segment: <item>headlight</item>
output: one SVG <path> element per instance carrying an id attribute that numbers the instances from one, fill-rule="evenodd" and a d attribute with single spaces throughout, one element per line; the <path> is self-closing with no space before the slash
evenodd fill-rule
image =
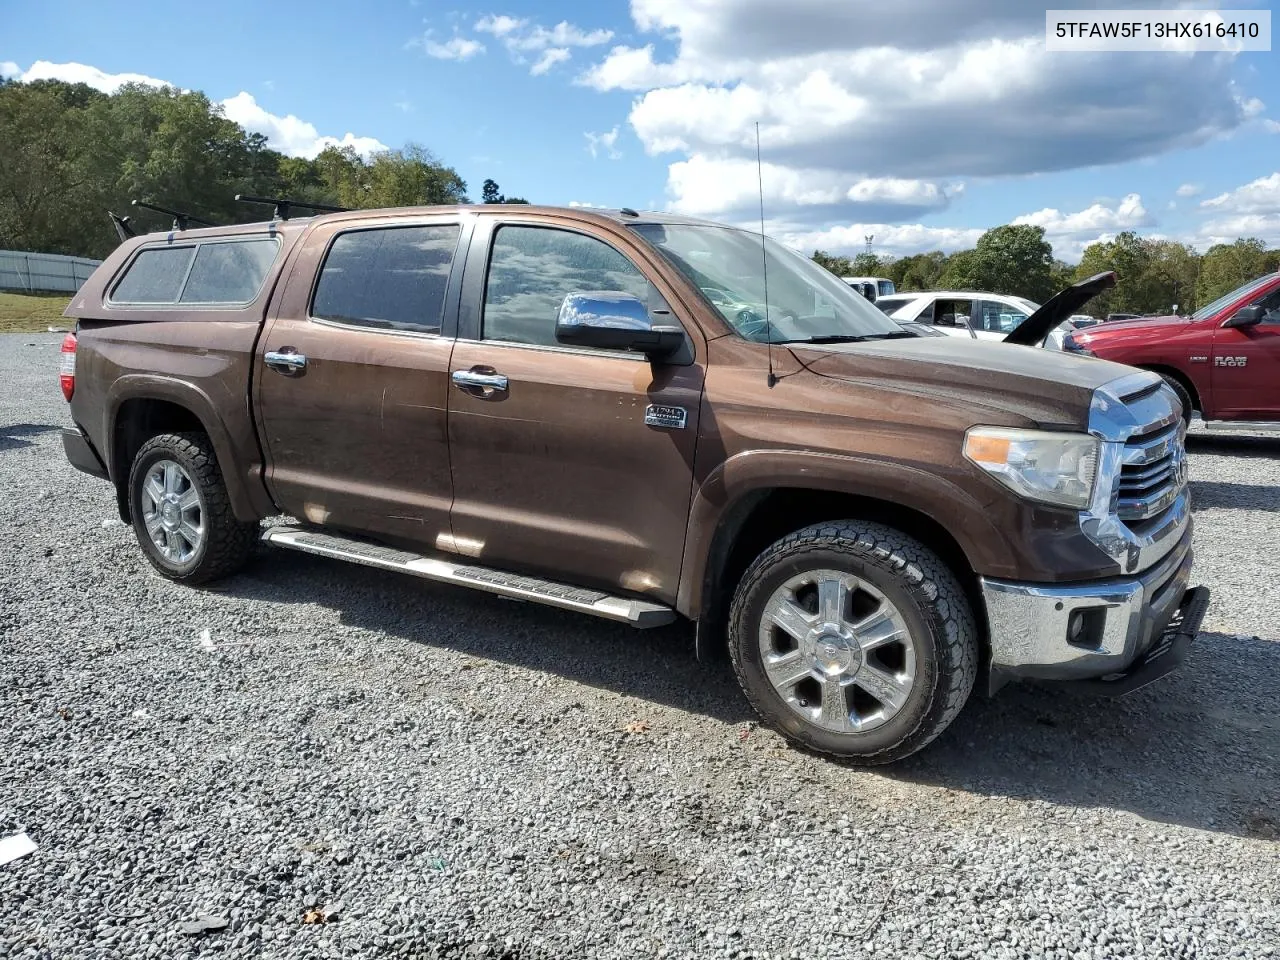
<path id="1" fill-rule="evenodd" d="M 966 433 L 964 453 L 968 460 L 994 476 L 1015 492 L 1029 499 L 1056 505 L 1085 509 L 1091 500 L 1099 455 L 1098 440 L 1090 435 L 990 427 L 973 427 Z"/>
<path id="2" fill-rule="evenodd" d="M 1080 343 L 1075 339 L 1073 334 L 1069 334 L 1064 337 L 1062 345 L 1062 350 L 1066 352 L 1070 352 L 1086 356 L 1095 356 L 1087 347 Z"/>

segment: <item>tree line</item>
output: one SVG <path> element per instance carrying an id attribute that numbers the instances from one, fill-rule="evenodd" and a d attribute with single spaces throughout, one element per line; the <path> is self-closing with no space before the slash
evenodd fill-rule
<path id="1" fill-rule="evenodd" d="M 271 148 L 263 135 L 249 132 L 225 116 L 203 93 L 129 84 L 110 95 L 85 85 L 58 81 L 0 82 L 0 249 L 14 249 L 102 258 L 119 243 L 105 211 L 131 215 L 142 232 L 168 227 L 165 216 L 130 207 L 133 198 L 158 203 L 215 223 L 248 222 L 264 218 L 265 209 L 233 201 L 236 194 L 281 197 L 351 208 L 467 203 L 467 184 L 457 172 L 416 143 L 362 157 L 349 147 L 328 147 L 312 159 L 287 156 Z M 504 197 L 497 182 L 485 180 L 483 202 L 524 203 L 523 198 Z"/>
<path id="2" fill-rule="evenodd" d="M 893 280 L 899 291 L 970 290 L 1021 296 L 1041 303 L 1066 286 L 1107 270 L 1117 273 L 1117 285 L 1091 301 L 1084 310 L 1097 317 L 1111 313 L 1166 314 L 1175 310 L 1186 315 L 1257 277 L 1280 269 L 1280 250 L 1267 248 L 1263 241 L 1251 238 L 1216 244 L 1201 254 L 1187 244 L 1141 237 L 1131 231 L 1118 234 L 1115 239 L 1086 246 L 1080 263 L 1074 267 L 1054 258 L 1042 227 L 1027 225 L 1003 225 L 984 232 L 972 249 L 949 254 L 937 251 L 889 259 L 866 251 L 850 258 L 815 250 L 813 260 L 840 276 L 875 276 Z"/>

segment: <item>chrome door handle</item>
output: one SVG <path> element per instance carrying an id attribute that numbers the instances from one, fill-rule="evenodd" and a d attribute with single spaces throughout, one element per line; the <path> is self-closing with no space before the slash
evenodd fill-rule
<path id="1" fill-rule="evenodd" d="M 456 370 L 451 375 L 451 379 L 454 385 L 464 389 L 472 387 L 487 388 L 500 391 L 508 391 L 508 377 L 500 374 L 484 374 L 469 370 Z"/>
<path id="2" fill-rule="evenodd" d="M 267 365 L 282 372 L 300 372 L 306 369 L 307 362 L 306 355 L 290 352 L 278 352 L 270 351 L 265 353 L 264 360 Z"/>

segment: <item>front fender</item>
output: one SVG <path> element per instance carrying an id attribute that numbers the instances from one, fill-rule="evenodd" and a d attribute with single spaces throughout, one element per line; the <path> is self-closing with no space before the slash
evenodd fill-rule
<path id="1" fill-rule="evenodd" d="M 780 488 L 799 488 L 841 493 L 877 500 L 916 511 L 943 527 L 954 537 L 975 571 L 1006 569 L 1011 558 L 1008 540 L 989 519 L 989 506 L 943 476 L 907 464 L 868 457 L 790 450 L 758 450 L 735 454 L 715 469 L 694 494 L 683 556 L 682 571 L 676 606 L 681 614 L 696 619 L 701 613 L 709 562 L 719 529 L 732 508 L 753 494 Z"/>
<path id="2" fill-rule="evenodd" d="M 185 408 L 195 416 L 211 440 L 236 518 L 251 523 L 273 513 L 274 509 L 261 481 L 261 465 L 255 456 L 245 457 L 241 452 L 211 398 L 200 387 L 182 379 L 156 374 L 137 373 L 122 375 L 110 385 L 103 408 L 102 438 L 108 467 L 113 471 L 112 480 L 119 485 L 128 478 L 115 476 L 117 432 L 115 428 L 121 406 L 127 401 L 141 399 L 166 401 Z M 242 413 L 246 418 L 250 415 L 247 410 Z"/>

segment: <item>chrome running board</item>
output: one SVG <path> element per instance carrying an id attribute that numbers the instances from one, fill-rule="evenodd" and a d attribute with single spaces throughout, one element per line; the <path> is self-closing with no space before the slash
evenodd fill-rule
<path id="1" fill-rule="evenodd" d="M 474 588 L 509 598 L 534 602 L 588 614 L 642 628 L 656 627 L 675 621 L 676 615 L 670 608 L 651 602 L 620 597 L 601 592 L 479 566 L 425 556 L 350 537 L 291 526 L 276 526 L 266 530 L 260 539 L 271 545 L 378 568 L 396 571 L 431 580 Z"/>
<path id="2" fill-rule="evenodd" d="M 1270 421 L 1212 421 L 1202 421 L 1205 430 L 1209 432 L 1235 432 L 1240 431 L 1273 433 L 1280 433 L 1280 422 Z"/>

